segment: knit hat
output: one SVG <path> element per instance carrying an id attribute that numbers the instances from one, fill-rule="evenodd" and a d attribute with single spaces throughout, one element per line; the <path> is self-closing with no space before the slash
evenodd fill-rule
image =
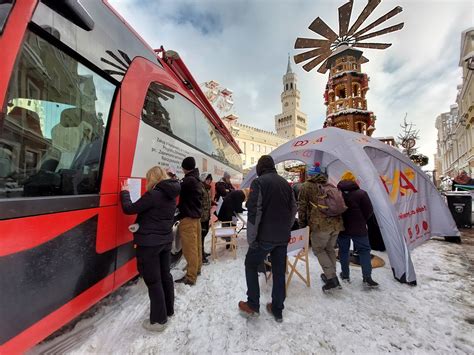
<path id="1" fill-rule="evenodd" d="M 186 157 L 182 162 L 181 167 L 184 169 L 189 171 L 195 169 L 196 165 L 195 159 L 192 157 Z"/>
<path id="2" fill-rule="evenodd" d="M 342 175 L 340 180 L 347 180 L 351 181 L 356 182 L 356 178 L 352 173 L 351 171 L 347 171 Z"/>
<path id="3" fill-rule="evenodd" d="M 314 176 L 318 174 L 323 174 L 325 173 L 322 169 L 320 165 L 320 162 L 315 162 L 312 166 L 310 165 L 307 166 L 307 175 L 311 177 L 312 176 Z"/>
<path id="4" fill-rule="evenodd" d="M 275 164 L 273 158 L 269 155 L 262 155 L 259 159 L 256 168 L 257 175 L 260 176 L 266 171 L 273 170 L 275 170 Z"/>

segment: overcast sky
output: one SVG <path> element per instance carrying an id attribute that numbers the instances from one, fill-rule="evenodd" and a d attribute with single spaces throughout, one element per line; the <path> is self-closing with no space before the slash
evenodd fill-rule
<path id="1" fill-rule="evenodd" d="M 281 112 L 282 75 L 286 72 L 288 53 L 292 56 L 301 52 L 293 49 L 296 37 L 321 38 L 307 28 L 318 15 L 337 32 L 338 7 L 344 4 L 345 0 L 116 0 L 108 0 L 152 47 L 177 50 L 199 83 L 213 79 L 234 92 L 234 112 L 241 118 L 239 122 L 274 131 L 274 116 Z M 361 67 L 369 76 L 368 108 L 377 116 L 375 136 L 397 136 L 401 130 L 400 126 L 406 113 L 409 121 L 415 123 L 421 134 L 420 151 L 429 156 L 431 166 L 436 147 L 435 119 L 440 113 L 449 111 L 449 106 L 455 103 L 457 87 L 462 81 L 462 72 L 459 66 L 461 32 L 474 25 L 474 0 L 416 0 L 402 1 L 384 0 L 364 23 L 370 23 L 399 4 L 404 11 L 375 30 L 404 21 L 405 25 L 401 31 L 375 38 L 371 41 L 394 43 L 391 47 L 382 51 L 366 49 L 363 54 L 371 61 Z M 301 110 L 308 115 L 310 130 L 320 129 L 325 118 L 326 107 L 323 102 L 323 92 L 328 77 L 313 70 L 309 74 L 292 61 L 293 72 L 297 72 L 301 94 Z M 366 4 L 367 0 L 354 0 L 351 25 Z"/>

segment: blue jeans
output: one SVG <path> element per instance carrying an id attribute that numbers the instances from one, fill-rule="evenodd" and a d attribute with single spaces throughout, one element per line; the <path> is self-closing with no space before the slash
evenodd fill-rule
<path id="1" fill-rule="evenodd" d="M 284 305 L 284 301 L 286 296 L 285 285 L 286 258 L 287 254 L 287 245 L 275 245 L 259 242 L 257 247 L 249 247 L 245 260 L 245 271 L 246 275 L 248 303 L 249 307 L 258 312 L 259 312 L 259 303 L 260 293 L 258 277 L 258 268 L 264 261 L 265 257 L 269 254 L 271 255 L 273 285 L 272 290 L 272 311 L 277 316 L 281 316 Z"/>
<path id="2" fill-rule="evenodd" d="M 351 238 L 354 245 L 354 249 L 358 251 L 363 278 L 371 277 L 372 266 L 371 265 L 371 257 L 370 255 L 371 247 L 370 247 L 368 235 L 362 236 L 351 236 L 341 233 L 338 238 L 339 252 L 339 256 L 342 272 L 343 277 L 349 277 L 349 254 L 350 244 Z"/>

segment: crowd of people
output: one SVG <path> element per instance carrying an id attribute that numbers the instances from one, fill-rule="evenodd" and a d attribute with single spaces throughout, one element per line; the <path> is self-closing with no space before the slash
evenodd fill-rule
<path id="1" fill-rule="evenodd" d="M 367 193 L 359 187 L 354 176 L 348 173 L 343 176 L 337 187 L 329 183 L 326 171 L 317 163 L 307 168 L 307 180 L 293 189 L 287 181 L 278 174 L 272 156 L 264 155 L 258 161 L 256 168 L 258 177 L 252 181 L 250 189 L 236 190 L 230 180 L 230 174 L 226 173 L 215 185 L 215 196 L 212 195 L 213 174 L 207 173 L 200 174 L 193 157 L 184 158 L 181 165 L 184 175 L 181 181 L 177 179 L 175 171 L 156 166 L 146 173 L 146 193 L 133 204 L 131 200 L 127 183 L 123 182 L 121 197 L 124 213 L 137 215 L 133 228 L 138 270 L 148 289 L 150 301 L 150 317 L 144 321 L 143 327 L 151 331 L 161 331 L 165 329 L 168 319 L 174 315 L 174 282 L 195 286 L 203 265 L 208 264 L 208 255 L 204 249 L 204 241 L 210 229 L 212 207 L 218 205 L 216 216 L 220 221 L 235 221 L 235 216 L 243 211 L 244 201 L 248 212 L 247 227 L 247 239 L 249 247 L 245 259 L 245 274 L 247 286 L 247 300 L 237 303 L 241 314 L 248 317 L 258 316 L 260 311 L 259 268 L 267 257 L 271 259 L 272 279 L 272 302 L 266 305 L 267 310 L 277 322 L 282 322 L 285 297 L 285 278 L 287 249 L 292 229 L 309 226 L 311 246 L 322 268 L 323 292 L 341 288 L 336 269 L 336 245 L 339 245 L 339 258 L 341 265 L 340 279 L 350 283 L 349 252 L 351 239 L 359 256 L 364 284 L 370 287 L 378 286 L 371 276 L 370 244 L 367 229 L 367 222 L 373 215 L 373 208 Z M 178 231 L 187 265 L 185 276 L 174 281 L 170 271 L 171 250 L 173 238 L 172 228 L 177 218 L 179 222 Z"/>

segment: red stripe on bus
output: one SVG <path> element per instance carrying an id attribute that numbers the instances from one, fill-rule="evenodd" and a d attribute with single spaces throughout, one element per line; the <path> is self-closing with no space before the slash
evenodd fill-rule
<path id="1" fill-rule="evenodd" d="M 99 209 L 91 209 L 74 211 L 36 216 L 26 217 L 20 219 L 0 220 L 0 228 L 2 236 L 0 246 L 0 257 L 30 249 L 42 244 L 69 230 L 88 219 L 97 214 Z"/>

